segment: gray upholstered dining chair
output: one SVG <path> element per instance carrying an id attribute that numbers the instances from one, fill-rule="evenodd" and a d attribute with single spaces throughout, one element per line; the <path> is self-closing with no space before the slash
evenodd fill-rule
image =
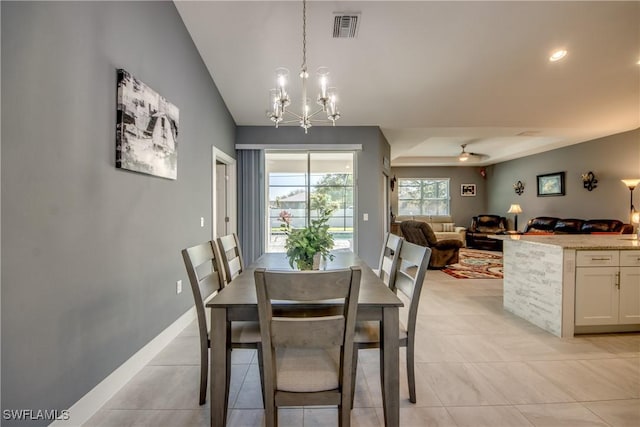
<path id="1" fill-rule="evenodd" d="M 404 241 L 401 246 L 395 284 L 396 294 L 399 290 L 410 302 L 407 310 L 400 310 L 401 313 L 406 312 L 406 318 L 400 318 L 399 343 L 401 347 L 406 347 L 406 360 L 410 401 L 416 404 L 415 379 L 415 365 L 414 361 L 415 345 L 415 336 L 418 307 L 422 288 L 431 255 L 430 248 Z M 358 349 L 379 348 L 380 344 L 380 322 L 366 321 L 357 323 L 354 338 L 356 350 L 353 354 L 353 384 L 355 384 L 358 356 Z M 352 403 L 354 394 L 355 387 L 352 391 Z"/>
<path id="2" fill-rule="evenodd" d="M 212 297 L 223 288 L 225 284 L 221 274 L 220 257 L 215 241 L 209 241 L 183 250 L 182 254 L 194 298 L 199 331 L 200 349 L 200 362 L 201 369 L 199 402 L 202 406 L 206 401 L 208 375 L 210 343 L 207 316 L 205 305 L 206 301 Z M 262 352 L 260 344 L 260 331 L 258 322 L 231 322 L 230 348 L 248 348 L 257 350 L 261 369 L 262 368 Z M 261 381 L 263 375 L 261 370 Z"/>
<path id="3" fill-rule="evenodd" d="M 242 254 L 240 247 L 239 240 L 236 233 L 227 235 L 217 238 L 218 245 L 221 252 L 220 257 L 224 272 L 225 278 L 225 283 L 229 283 L 239 274 L 244 270 L 244 264 Z"/>
<path id="4" fill-rule="evenodd" d="M 398 259 L 403 240 L 401 237 L 391 233 L 386 233 L 385 238 L 385 242 L 382 248 L 379 264 L 377 272 L 379 276 L 392 290 L 395 289 L 395 282 Z"/>
<path id="5" fill-rule="evenodd" d="M 357 266 L 348 269 L 319 271 L 281 271 L 258 269 L 254 272 L 263 349 L 265 396 L 265 415 L 267 427 L 278 426 L 278 406 L 338 405 L 339 426 L 348 427 L 350 423 L 352 377 L 351 373 L 354 348 L 353 336 L 357 311 L 361 272 Z M 310 312 L 308 308 L 273 311 L 271 301 L 317 302 L 337 299 L 344 300 L 340 310 L 319 310 Z"/>

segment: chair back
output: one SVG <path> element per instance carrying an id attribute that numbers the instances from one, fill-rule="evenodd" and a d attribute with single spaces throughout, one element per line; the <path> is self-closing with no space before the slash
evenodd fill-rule
<path id="1" fill-rule="evenodd" d="M 217 247 L 214 241 L 210 241 L 188 248 L 181 250 L 194 298 L 201 340 L 204 339 L 208 340 L 208 329 L 206 313 L 204 304 L 212 295 L 220 290 L 224 285 L 220 263 L 220 258 Z"/>
<path id="2" fill-rule="evenodd" d="M 623 229 L 623 225 L 622 221 L 617 220 L 605 219 L 593 219 L 591 220 L 586 220 L 583 224 L 581 228 L 581 233 L 588 234 L 586 233 L 603 232 L 612 232 L 621 233 Z"/>
<path id="3" fill-rule="evenodd" d="M 405 325 L 411 340 L 415 335 L 415 328 L 417 320 L 418 305 L 432 250 L 429 248 L 405 241 L 401 246 L 395 285 L 396 289 L 404 294 L 410 301 L 406 318 L 401 320 Z"/>
<path id="4" fill-rule="evenodd" d="M 559 218 L 551 217 L 536 217 L 529 220 L 526 225 L 524 231 L 525 233 L 546 232 L 552 233 L 555 226 Z"/>
<path id="5" fill-rule="evenodd" d="M 472 222 L 469 230 L 468 231 L 480 233 L 496 233 L 506 231 L 507 227 L 507 223 L 506 218 L 498 215 L 485 214 L 472 217 Z"/>
<path id="6" fill-rule="evenodd" d="M 403 238 L 391 233 L 386 233 L 385 240 L 381 253 L 378 270 L 379 272 L 379 277 L 392 289 L 394 290 L 397 265 Z"/>
<path id="7" fill-rule="evenodd" d="M 278 376 L 276 365 L 276 351 L 280 349 L 338 349 L 340 353 L 340 369 L 337 373 L 338 387 L 330 390 L 306 389 L 308 378 L 303 375 L 296 379 L 302 389 L 295 391 L 302 392 L 338 391 L 340 395 L 346 391 L 350 397 L 351 383 L 351 363 L 353 354 L 355 322 L 360 284 L 361 271 L 357 266 L 347 269 L 324 271 L 279 271 L 258 269 L 254 272 L 262 342 L 265 378 L 265 386 L 270 383 L 277 394 Z M 344 302 L 340 311 L 327 310 L 310 313 L 305 307 L 305 302 L 319 302 L 324 300 Z M 273 300 L 286 301 L 295 301 L 303 304 L 300 310 L 280 310 L 274 314 L 272 307 Z M 316 368 L 309 365 L 308 370 L 312 371 Z M 266 401 L 270 400 L 268 389 Z"/>
<path id="8" fill-rule="evenodd" d="M 433 246 L 437 244 L 437 238 L 431 227 L 426 222 L 410 220 L 408 221 L 403 221 L 400 226 L 404 239 L 409 242 L 423 246 Z"/>
<path id="9" fill-rule="evenodd" d="M 220 237 L 217 240 L 221 256 L 221 263 L 223 267 L 225 275 L 225 283 L 228 284 L 238 275 L 244 270 L 244 264 L 239 242 L 238 236 L 234 233 Z"/>

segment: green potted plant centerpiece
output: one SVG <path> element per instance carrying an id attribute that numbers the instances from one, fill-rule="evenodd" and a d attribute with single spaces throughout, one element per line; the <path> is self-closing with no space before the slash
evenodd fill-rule
<path id="1" fill-rule="evenodd" d="M 330 252 L 334 245 L 334 241 L 332 236 L 329 232 L 329 225 L 328 223 L 335 208 L 328 201 L 325 195 L 312 196 L 311 205 L 317 212 L 317 217 L 310 220 L 310 224 L 303 228 L 293 228 L 291 225 L 291 214 L 283 210 L 280 214 L 280 221 L 284 223 L 281 226 L 287 236 L 285 247 L 289 263 L 292 268 L 296 267 L 300 270 L 309 270 L 318 268 L 320 257 L 324 260 L 328 259 L 332 260 L 333 256 Z"/>

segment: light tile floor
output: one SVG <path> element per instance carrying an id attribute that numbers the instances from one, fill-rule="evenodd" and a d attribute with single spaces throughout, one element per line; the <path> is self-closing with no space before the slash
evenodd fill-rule
<path id="1" fill-rule="evenodd" d="M 440 426 L 499 427 L 526 426 L 547 427 L 566 426 L 570 427 L 593 426 L 640 427 L 640 334 L 622 334 L 581 336 L 571 339 L 560 339 L 504 311 L 502 307 L 502 280 L 455 279 L 439 271 L 428 271 L 420 305 L 416 348 L 417 404 L 409 403 L 403 349 L 401 355 L 401 425 L 405 427 Z M 209 426 L 209 405 L 198 406 L 199 359 L 197 329 L 195 324 L 186 329 L 84 425 L 99 427 L 153 426 L 168 427 Z M 255 353 L 250 350 L 233 350 L 228 426 L 260 426 L 264 424 L 259 379 Z M 352 425 L 374 427 L 383 426 L 377 350 L 360 352 Z M 280 426 L 320 426 L 337 425 L 337 411 L 333 408 L 293 408 L 280 410 Z"/>

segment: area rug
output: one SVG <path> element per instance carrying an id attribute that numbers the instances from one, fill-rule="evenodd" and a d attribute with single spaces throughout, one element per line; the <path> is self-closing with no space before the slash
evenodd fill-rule
<path id="1" fill-rule="evenodd" d="M 459 263 L 449 265 L 445 268 L 440 270 L 453 277 L 463 279 L 503 279 L 503 257 L 501 252 L 484 251 L 475 249 L 461 248 L 459 254 Z"/>

